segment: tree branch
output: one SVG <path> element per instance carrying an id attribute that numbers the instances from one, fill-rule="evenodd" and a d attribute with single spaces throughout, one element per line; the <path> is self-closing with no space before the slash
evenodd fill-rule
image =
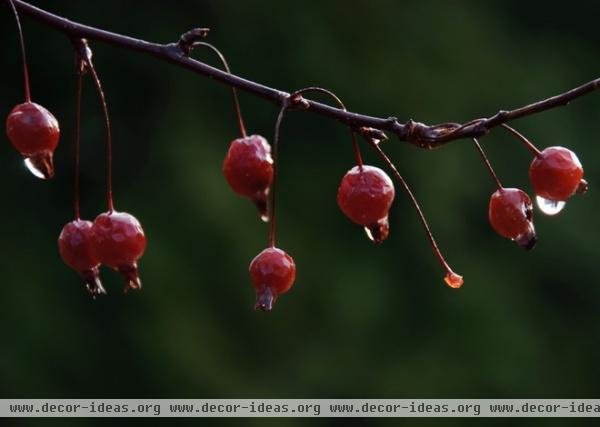
<path id="1" fill-rule="evenodd" d="M 302 109 L 339 121 L 364 133 L 377 129 L 395 134 L 399 139 L 423 148 L 432 149 L 454 140 L 468 138 L 479 138 L 487 134 L 493 128 L 516 119 L 535 114 L 567 104 L 571 101 L 600 88 L 600 77 L 566 92 L 510 111 L 501 110 L 493 116 L 473 120 L 463 124 L 451 123 L 429 125 L 409 120 L 403 125 L 394 117 L 382 118 L 365 115 L 336 108 L 312 100 L 303 100 Z M 190 43 L 207 35 L 208 29 L 194 29 L 184 33 L 178 42 L 167 44 L 153 43 L 81 24 L 51 13 L 20 0 L 12 0 L 21 14 L 27 15 L 73 39 L 83 38 L 105 42 L 131 50 L 145 53 L 174 64 L 275 103 L 281 106 L 288 101 L 289 93 L 231 74 L 188 57 Z M 9 0 L 0 0 L 6 4 Z"/>

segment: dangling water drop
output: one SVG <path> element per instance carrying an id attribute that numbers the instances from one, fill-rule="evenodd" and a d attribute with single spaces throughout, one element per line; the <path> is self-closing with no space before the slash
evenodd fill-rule
<path id="1" fill-rule="evenodd" d="M 389 223 L 387 215 L 376 223 L 365 226 L 364 229 L 368 238 L 373 242 L 379 244 L 386 240 L 389 234 Z"/>
<path id="2" fill-rule="evenodd" d="M 449 270 L 444 278 L 445 283 L 450 287 L 456 289 L 460 288 L 463 284 L 464 282 L 463 277 L 457 274 L 450 270 L 450 272 Z"/>
<path id="3" fill-rule="evenodd" d="M 549 200 L 539 196 L 536 196 L 536 201 L 539 208 L 544 214 L 552 216 L 557 214 L 562 211 L 566 204 L 566 201 L 559 201 Z"/>
<path id="4" fill-rule="evenodd" d="M 30 158 L 24 158 L 24 163 L 27 169 L 36 177 L 42 179 L 46 179 L 45 175 L 38 169 L 37 169 L 33 163 Z"/>
<path id="5" fill-rule="evenodd" d="M 53 154 L 49 151 L 43 151 L 25 158 L 24 161 L 25 165 L 30 172 L 36 177 L 42 179 L 48 179 L 54 177 Z"/>

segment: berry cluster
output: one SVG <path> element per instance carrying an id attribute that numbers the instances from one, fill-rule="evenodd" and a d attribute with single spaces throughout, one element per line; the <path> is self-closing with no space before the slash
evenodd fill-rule
<path id="1" fill-rule="evenodd" d="M 101 264 L 117 270 L 125 280 L 125 291 L 130 289 L 137 290 L 141 289 L 141 283 L 137 268 L 137 261 L 143 255 L 146 245 L 146 240 L 144 232 L 138 220 L 131 214 L 124 212 L 109 211 L 101 214 L 92 222 L 78 218 L 66 224 L 61 231 L 58 241 L 60 255 L 66 264 L 80 274 L 92 296 L 106 293 L 99 278 L 99 268 Z"/>
<path id="2" fill-rule="evenodd" d="M 125 290 L 141 288 L 137 263 L 146 249 L 146 237 L 138 220 L 132 214 L 115 211 L 112 192 L 112 137 L 107 105 L 101 83 L 91 59 L 92 53 L 85 39 L 75 40 L 78 82 L 76 110 L 75 155 L 75 218 L 63 227 L 58 240 L 59 252 L 65 263 L 80 275 L 92 297 L 106 293 L 99 276 L 99 266 L 105 265 L 119 272 L 125 281 Z M 304 88 L 284 97 L 275 126 L 273 149 L 263 136 L 247 134 L 235 88 L 231 87 L 240 136 L 232 141 L 224 159 L 222 170 L 227 182 L 234 192 L 248 199 L 255 205 L 262 220 L 269 223 L 268 246 L 249 263 L 249 274 L 256 296 L 255 310 L 270 311 L 278 297 L 291 289 L 296 279 L 296 266 L 292 257 L 275 245 L 276 227 L 276 194 L 279 140 L 282 121 L 287 110 L 310 108 L 310 102 L 302 96 L 311 91 L 329 96 L 346 113 L 346 107 L 337 96 L 328 90 L 316 87 Z M 390 235 L 389 212 L 396 196 L 393 180 L 381 168 L 363 163 L 356 135 L 361 135 L 376 153 L 408 196 L 419 218 L 432 249 L 445 272 L 444 280 L 450 288 L 460 288 L 464 279 L 452 270 L 441 252 L 419 204 L 407 182 L 381 147 L 385 134 L 377 129 L 356 126 L 348 118 L 356 163 L 343 177 L 337 191 L 337 202 L 341 212 L 354 223 L 363 227 L 368 238 L 376 244 L 383 243 Z M 107 211 L 98 215 L 93 222 L 81 219 L 79 183 L 81 102 L 83 76 L 90 73 L 101 102 L 106 131 L 107 163 Z M 36 177 L 48 179 L 54 176 L 53 155 L 60 137 L 58 121 L 47 109 L 31 101 L 29 78 L 23 36 L 18 14 L 13 2 L 9 0 L 16 19 L 22 54 L 25 89 L 25 102 L 14 107 L 5 122 L 8 139 L 24 158 L 27 167 Z M 575 153 L 563 147 L 550 147 L 540 151 L 524 136 L 506 124 L 501 125 L 535 154 L 528 172 L 540 210 L 545 214 L 554 215 L 561 212 L 570 196 L 588 191 L 588 184 L 583 178 L 583 169 Z M 497 188 L 490 198 L 488 215 L 491 226 L 501 236 L 510 239 L 526 250 L 532 249 L 537 241 L 533 218 L 532 199 L 521 189 L 503 187 L 478 141 L 474 139 L 474 143 Z M 213 46 L 197 39 L 207 34 L 201 29 L 183 35 L 179 44 L 182 54 L 188 56 L 197 45 L 209 48 L 218 56 L 226 72 L 231 73 L 228 64 L 221 52 Z M 451 131 L 456 132 L 465 125 Z"/>
<path id="3" fill-rule="evenodd" d="M 146 246 L 146 237 L 138 220 L 132 214 L 115 211 L 112 193 L 112 138 L 107 106 L 103 89 L 91 58 L 91 51 L 84 39 L 77 42 L 78 52 L 78 82 L 76 116 L 76 161 L 75 219 L 64 226 L 58 239 L 59 251 L 65 263 L 79 273 L 92 296 L 106 293 L 99 278 L 99 266 L 104 265 L 118 271 L 125 281 L 125 293 L 130 289 L 137 290 L 141 289 L 141 281 L 138 274 L 137 261 L 144 253 Z M 108 211 L 97 216 L 93 222 L 80 219 L 79 196 L 79 162 L 80 140 L 80 115 L 82 88 L 82 76 L 88 72 L 91 74 L 101 101 L 107 135 L 108 169 L 107 199 Z"/>
<path id="4" fill-rule="evenodd" d="M 529 168 L 529 176 L 535 193 L 538 206 L 542 212 L 548 215 L 558 214 L 564 207 L 568 199 L 576 193 L 585 193 L 588 189 L 588 183 L 583 178 L 583 169 L 580 162 L 575 153 L 565 147 L 549 147 L 541 151 L 519 132 L 507 125 L 502 126 L 520 140 L 529 149 L 533 152 L 534 158 Z M 489 205 L 488 214 L 490 223 L 495 231 L 500 235 L 513 241 L 526 250 L 532 249 L 538 241 L 533 222 L 533 208 L 531 198 L 523 191 L 516 188 L 504 188 L 495 173 L 477 140 L 473 140 L 479 152 L 497 186 L 497 190 L 492 194 Z"/>
<path id="5" fill-rule="evenodd" d="M 107 106 L 101 84 L 91 60 L 91 52 L 85 40 L 80 40 L 75 43 L 78 51 L 78 83 L 76 117 L 76 164 L 75 219 L 64 226 L 58 239 L 59 252 L 65 263 L 79 273 L 92 296 L 106 293 L 99 277 L 99 268 L 101 264 L 115 269 L 124 277 L 126 284 L 125 289 L 141 289 L 141 282 L 138 275 L 137 262 L 145 250 L 146 240 L 142 227 L 136 218 L 128 213 L 115 211 L 112 196 L 111 167 L 112 145 Z M 80 137 L 80 115 L 82 84 L 82 76 L 89 72 L 92 76 L 102 103 L 107 133 L 108 161 L 108 183 L 107 187 L 108 211 L 99 215 L 93 222 L 81 219 L 79 207 L 79 159 Z M 26 166 L 34 176 L 44 179 L 52 178 L 54 174 L 53 154 L 58 145 L 60 134 L 58 121 L 47 109 L 31 101 L 29 78 L 23 35 L 18 14 L 11 0 L 11 5 L 16 19 L 20 41 L 23 63 L 25 90 L 25 102 L 14 107 L 6 121 L 6 132 L 9 140 L 24 158 Z"/>

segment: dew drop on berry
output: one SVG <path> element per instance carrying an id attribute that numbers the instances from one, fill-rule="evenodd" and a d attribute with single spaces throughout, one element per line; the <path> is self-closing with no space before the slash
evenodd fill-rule
<path id="1" fill-rule="evenodd" d="M 365 226 L 364 229 L 367 236 L 371 241 L 377 244 L 381 243 L 386 240 L 389 234 L 389 226 L 388 215 L 375 223 Z"/>
<path id="2" fill-rule="evenodd" d="M 266 223 L 269 222 L 269 217 L 267 213 L 266 212 L 261 214 L 260 215 L 261 222 L 262 221 Z"/>
<path id="3" fill-rule="evenodd" d="M 53 156 L 52 152 L 47 151 L 43 151 L 34 155 L 24 158 L 24 163 L 27 169 L 36 177 L 42 179 L 49 179 L 53 177 L 54 173 Z"/>
<path id="4" fill-rule="evenodd" d="M 450 287 L 456 289 L 460 288 L 463 285 L 464 281 L 462 276 L 457 274 L 452 271 L 448 271 L 445 277 L 444 278 L 445 283 Z"/>
<path id="5" fill-rule="evenodd" d="M 33 163 L 30 158 L 24 158 L 24 163 L 28 170 L 36 177 L 42 179 L 46 179 L 45 175 L 38 169 L 37 169 Z"/>
<path id="6" fill-rule="evenodd" d="M 566 205 L 566 201 L 557 201 L 546 199 L 540 196 L 536 196 L 536 201 L 539 208 L 544 214 L 552 216 L 557 214 L 561 212 Z"/>

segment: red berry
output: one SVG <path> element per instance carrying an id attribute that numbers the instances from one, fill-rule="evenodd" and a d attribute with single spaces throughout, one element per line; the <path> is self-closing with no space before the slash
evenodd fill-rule
<path id="1" fill-rule="evenodd" d="M 344 175 L 338 190 L 337 197 L 338 205 L 344 214 L 355 223 L 366 227 L 367 233 L 373 241 L 378 242 L 384 241 L 390 231 L 387 219 L 388 212 L 394 199 L 395 193 L 394 185 L 388 175 L 378 167 L 363 165 L 354 167 Z"/>
<path id="2" fill-rule="evenodd" d="M 584 172 L 581 164 L 575 153 L 568 149 L 563 147 L 548 147 L 541 152 L 540 155 L 535 157 L 530 166 L 529 171 L 530 178 L 534 187 L 536 195 L 542 198 L 553 201 L 565 201 L 577 191 L 581 184 Z"/>
<path id="3" fill-rule="evenodd" d="M 513 240 L 520 246 L 527 250 L 532 249 L 537 241 L 536 235 L 532 220 L 533 214 L 532 202 L 528 195 L 524 192 L 515 188 L 500 188 L 491 197 L 489 205 L 489 221 L 496 232 L 502 236 Z"/>
<path id="4" fill-rule="evenodd" d="M 85 282 L 88 290 L 92 296 L 106 293 L 99 278 L 99 268 L 100 262 L 96 253 L 93 240 L 93 234 L 92 230 L 93 224 L 91 221 L 84 221 L 79 219 L 68 223 L 64 226 L 58 239 L 59 252 L 64 262 L 70 267 L 79 273 Z"/>
<path id="5" fill-rule="evenodd" d="M 270 311 L 278 296 L 288 291 L 292 286 L 295 280 L 296 273 L 296 269 L 294 261 L 289 255 L 282 250 L 274 247 L 269 247 L 257 255 L 250 264 L 249 269 L 251 280 L 256 292 L 256 300 L 255 309 L 266 311 Z"/>
<path id="6" fill-rule="evenodd" d="M 228 183 L 235 192 L 243 196 L 250 198 L 256 205 L 263 220 L 266 220 L 267 200 L 268 190 L 273 178 L 273 161 L 271 157 L 271 148 L 266 139 L 258 135 L 253 135 L 233 140 L 223 163 L 223 172 Z"/>
<path id="7" fill-rule="evenodd" d="M 58 144 L 60 133 L 58 122 L 52 114 L 42 106 L 32 102 L 26 102 L 16 106 L 9 115 L 6 122 L 7 135 L 13 146 L 25 157 L 27 166 L 35 176 L 42 178 L 50 178 L 54 175 L 53 160 L 53 153 Z"/>
<path id="8" fill-rule="evenodd" d="M 93 237 L 95 250 L 101 263 L 115 269 L 122 275 L 126 282 L 125 291 L 132 289 L 141 289 L 141 282 L 138 275 L 137 260 L 143 255 L 146 245 L 146 240 L 143 229 L 137 219 L 128 213 L 114 211 L 101 214 L 95 219 L 93 226 Z"/>

